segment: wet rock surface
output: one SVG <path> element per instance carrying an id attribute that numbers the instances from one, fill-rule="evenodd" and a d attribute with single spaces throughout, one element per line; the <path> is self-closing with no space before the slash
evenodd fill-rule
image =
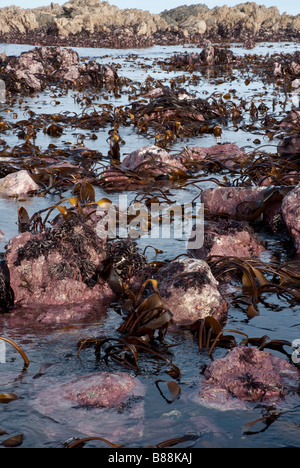
<path id="1" fill-rule="evenodd" d="M 255 212 L 258 210 L 260 202 L 264 201 L 266 196 L 270 191 L 269 187 L 252 187 L 248 188 L 240 187 L 220 187 L 213 189 L 209 189 L 203 192 L 202 197 L 202 202 L 207 210 L 211 213 L 219 213 L 227 215 L 231 218 L 238 220 L 244 220 L 255 216 Z M 282 198 L 278 200 L 274 195 L 274 202 L 270 198 L 269 208 L 272 212 L 273 217 L 280 213 Z M 268 214 L 266 211 L 264 215 L 267 220 Z M 257 216 L 263 214 L 258 212 Z"/>
<path id="2" fill-rule="evenodd" d="M 56 47 L 37 47 L 31 51 L 22 53 L 19 58 L 13 56 L 0 59 L 2 67 L 1 76 L 5 83 L 8 91 L 40 91 L 51 84 L 60 84 L 66 87 L 74 88 L 83 87 L 113 87 L 116 83 L 118 77 L 116 71 L 108 65 L 102 65 L 93 60 L 86 63 L 81 63 L 77 52 L 72 49 Z"/>
<path id="3" fill-rule="evenodd" d="M 206 381 L 203 382 L 199 394 L 199 403 L 215 406 L 224 411 L 234 408 L 237 400 L 254 403 L 263 402 L 279 402 L 285 399 L 289 394 L 293 394 L 297 392 L 299 381 L 299 371 L 284 359 L 275 356 L 265 351 L 260 351 L 255 348 L 243 346 L 239 346 L 228 353 L 224 358 L 216 360 L 206 370 L 204 374 Z"/>
<path id="4" fill-rule="evenodd" d="M 0 180 L 0 195 L 10 197 L 15 197 L 20 195 L 24 195 L 30 193 L 37 192 L 40 188 L 38 184 L 36 184 L 30 175 L 27 170 L 22 170 L 8 175 L 4 178 Z"/>
<path id="5" fill-rule="evenodd" d="M 300 185 L 299 185 L 285 197 L 283 201 L 282 210 L 283 217 L 290 234 L 294 241 L 298 254 L 300 253 Z"/>
<path id="6" fill-rule="evenodd" d="M 198 320 L 209 316 L 213 316 L 222 323 L 226 322 L 228 305 L 218 290 L 218 283 L 213 276 L 208 265 L 204 261 L 184 258 L 175 261 L 161 268 L 156 278 L 159 282 L 159 290 L 165 305 L 173 314 L 173 320 L 176 325 L 188 325 Z"/>
<path id="7" fill-rule="evenodd" d="M 246 154 L 244 150 L 233 144 L 228 144 L 224 143 L 226 144 L 215 145 L 211 147 L 191 147 L 185 148 L 181 155 L 184 164 L 187 166 L 191 163 L 195 163 L 208 162 L 208 161 L 220 163 L 220 167 L 223 169 L 227 167 L 233 168 L 237 165 L 239 165 L 246 161 Z"/>
<path id="8" fill-rule="evenodd" d="M 133 437 L 137 439 L 143 434 L 144 400 L 145 388 L 138 379 L 128 374 L 120 372 L 114 373 L 102 372 L 81 377 L 61 385 L 54 385 L 49 379 L 47 391 L 41 391 L 32 403 L 34 409 L 44 415 L 52 418 L 59 423 L 68 422 L 69 426 L 89 435 L 100 436 L 113 440 L 129 440 Z"/>
<path id="9" fill-rule="evenodd" d="M 154 145 L 148 146 L 135 151 L 128 156 L 123 160 L 123 166 L 130 170 L 136 171 L 138 173 L 142 173 L 149 174 L 149 170 L 155 176 L 161 175 L 172 174 L 173 170 L 179 169 L 183 170 L 185 169 L 179 158 L 173 157 L 165 150 Z"/>
<path id="10" fill-rule="evenodd" d="M 211 66 L 226 65 L 231 64 L 235 59 L 233 52 L 229 49 L 217 48 L 210 45 L 205 47 L 202 52 L 198 54 L 194 53 L 182 55 L 178 55 L 174 56 L 171 61 L 175 68 L 182 69 L 186 68 L 188 66 L 192 66 L 194 70 L 196 70 L 202 67 L 206 66 L 213 67 Z"/>
<path id="11" fill-rule="evenodd" d="M 98 277 L 97 270 L 105 257 L 104 245 L 105 241 L 97 236 L 93 227 L 82 218 L 79 222 L 76 218 L 68 220 L 50 230 L 35 235 L 28 232 L 19 235 L 10 241 L 6 257 L 11 277 L 11 286 L 14 292 L 16 305 L 39 305 L 57 306 L 67 304 L 81 304 L 98 302 L 103 305 L 108 305 L 112 299 L 113 293 L 107 284 Z"/>
<path id="12" fill-rule="evenodd" d="M 211 223 L 205 228 L 205 242 L 202 248 L 194 251 L 194 255 L 199 259 L 206 260 L 208 256 L 223 256 L 243 258 L 259 257 L 265 249 L 260 239 L 252 228 L 246 222 L 224 221 L 217 224 Z"/>

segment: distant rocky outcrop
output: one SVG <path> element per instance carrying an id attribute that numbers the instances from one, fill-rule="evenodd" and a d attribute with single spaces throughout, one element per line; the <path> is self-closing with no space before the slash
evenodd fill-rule
<path id="1" fill-rule="evenodd" d="M 169 10 L 164 11 L 161 16 L 168 24 L 169 28 L 185 28 L 190 35 L 194 29 L 201 26 L 207 37 L 215 39 L 224 39 L 229 41 L 240 40 L 247 41 L 251 36 L 261 40 L 267 40 L 271 41 L 278 40 L 299 39 L 300 27 L 300 15 L 296 16 L 288 15 L 285 13 L 281 15 L 279 9 L 275 7 L 268 8 L 253 2 L 248 2 L 232 7 L 225 6 L 209 9 L 206 5 L 202 4 L 188 6 L 184 6 Z"/>
<path id="2" fill-rule="evenodd" d="M 146 11 L 135 9 L 121 10 L 105 1 L 95 0 L 71 0 L 61 6 L 55 3 L 45 7 L 41 7 L 33 9 L 24 9 L 13 6 L 0 9 L 0 41 L 7 43 L 26 43 L 36 45 L 46 45 L 104 47 L 128 48 L 133 47 L 148 47 L 154 44 L 178 44 L 190 42 L 197 43 L 204 39 L 232 41 L 246 41 L 250 39 L 261 40 L 298 40 L 300 35 L 300 15 L 295 17 L 285 14 L 281 15 L 277 7 L 269 8 L 252 3 L 241 4 L 235 7 L 217 7 L 211 10 L 205 5 L 184 6 L 164 12 L 160 15 L 154 15 Z"/>

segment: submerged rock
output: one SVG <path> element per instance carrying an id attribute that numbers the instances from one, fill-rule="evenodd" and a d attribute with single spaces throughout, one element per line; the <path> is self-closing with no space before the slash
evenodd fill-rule
<path id="1" fill-rule="evenodd" d="M 48 381 L 46 390 L 42 390 L 32 401 L 33 408 L 42 414 L 62 424 L 66 424 L 73 429 L 92 436 L 99 436 L 115 442 L 126 441 L 141 437 L 143 429 L 144 405 L 145 388 L 137 378 L 122 372 L 114 373 L 103 372 L 96 374 L 92 374 L 72 380 L 62 385 L 52 384 Z"/>
<path id="2" fill-rule="evenodd" d="M 292 238 L 293 238 L 295 245 L 298 254 L 300 254 L 300 184 L 286 196 L 283 201 L 282 208 L 282 213 L 284 221 Z"/>
<path id="3" fill-rule="evenodd" d="M 186 170 L 185 169 L 180 160 L 173 156 L 173 157 L 165 150 L 154 145 L 151 145 L 134 151 L 130 155 L 125 158 L 123 162 L 123 166 L 127 169 L 141 173 L 149 174 L 150 173 L 157 176 L 160 175 L 172 174 L 172 172 L 176 169 Z"/>
<path id="4" fill-rule="evenodd" d="M 201 249 L 192 251 L 196 258 L 205 260 L 209 256 L 231 256 L 241 258 L 246 258 L 259 257 L 265 250 L 261 240 L 251 227 L 247 223 L 230 220 L 226 220 L 219 223 L 209 223 L 205 229 L 205 241 L 204 245 Z"/>
<path id="5" fill-rule="evenodd" d="M 216 187 L 218 188 L 205 190 L 202 195 L 202 203 L 204 203 L 206 209 L 211 213 L 220 213 L 227 214 L 233 218 L 239 218 L 239 211 L 244 218 L 244 209 L 242 213 L 239 209 L 239 206 L 241 209 L 241 204 L 260 201 L 263 197 L 267 189 L 263 187 L 239 188 L 235 187 Z"/>
<path id="6" fill-rule="evenodd" d="M 213 276 L 209 267 L 204 261 L 190 258 L 181 258 L 161 268 L 156 276 L 158 283 L 158 287 L 165 306 L 173 313 L 173 320 L 176 325 L 189 325 L 208 316 L 213 316 L 222 323 L 226 323 L 227 315 L 228 305 L 218 290 L 218 283 Z"/>
<path id="7" fill-rule="evenodd" d="M 244 150 L 240 149 L 237 145 L 231 144 L 222 144 L 220 145 L 215 145 L 211 147 L 193 147 L 185 148 L 183 152 L 180 155 L 184 164 L 187 165 L 194 162 L 208 161 L 217 162 L 226 167 L 231 168 L 238 164 L 241 164 L 245 162 L 247 158 L 247 155 Z"/>
<path id="8" fill-rule="evenodd" d="M 238 407 L 246 409 L 248 406 L 238 405 L 238 402 L 251 402 L 255 403 L 262 402 L 273 402 L 277 403 L 285 398 L 290 394 L 297 393 L 297 389 L 299 384 L 299 370 L 295 367 L 288 363 L 285 359 L 279 358 L 266 351 L 261 351 L 253 347 L 239 346 L 230 351 L 224 358 L 215 360 L 205 371 L 204 376 L 206 380 L 202 383 L 197 396 L 198 400 L 201 404 L 215 407 L 222 411 L 233 409 Z"/>
<path id="9" fill-rule="evenodd" d="M 22 195 L 38 191 L 39 187 L 34 181 L 26 170 L 22 170 L 8 175 L 4 178 L 0 180 L 0 195 L 11 197 Z"/>
<path id="10" fill-rule="evenodd" d="M 108 285 L 99 276 L 99 269 L 105 257 L 105 252 L 104 248 L 106 240 L 98 237 L 92 222 L 74 215 L 52 228 L 36 235 L 26 232 L 17 236 L 10 241 L 6 255 L 7 264 L 10 271 L 11 285 L 15 295 L 15 305 L 57 306 L 72 304 L 91 304 L 108 305 L 113 298 L 113 294 Z"/>

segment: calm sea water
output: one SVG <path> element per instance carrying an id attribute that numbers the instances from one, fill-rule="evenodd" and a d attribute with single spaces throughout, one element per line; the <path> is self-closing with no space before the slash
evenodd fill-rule
<path id="1" fill-rule="evenodd" d="M 6 364 L 0 364 L 0 393 L 17 393 L 19 400 L 0 407 L 0 429 L 11 435 L 24 433 L 23 447 L 58 447 L 71 437 L 96 434 L 98 429 L 105 438 L 100 420 L 98 427 L 88 410 L 85 417 L 85 430 L 78 430 L 78 417 L 69 419 L 58 411 L 56 418 L 50 418 L 33 408 L 33 403 L 41 391 L 47 391 L 48 385 L 65 383 L 74 377 L 105 370 L 123 370 L 115 365 L 96 361 L 92 351 L 85 351 L 80 359 L 76 357 L 78 340 L 85 337 L 99 335 L 116 335 L 116 330 L 121 319 L 116 310 L 112 307 L 95 322 L 48 329 L 44 327 L 38 329 L 32 324 L 13 326 L 8 317 L 0 318 L 0 334 L 13 339 L 25 350 L 31 361 L 30 367 L 23 373 L 21 359 L 12 348 L 7 347 Z M 244 425 L 263 416 L 263 409 L 250 404 L 247 411 L 240 410 L 222 411 L 198 405 L 193 400 L 192 395 L 200 381 L 201 369 L 211 361 L 206 354 L 200 355 L 196 344 L 189 333 L 171 331 L 167 336 L 167 345 L 177 345 L 171 348 L 172 360 L 182 371 L 181 385 L 182 393 L 179 400 L 170 405 L 162 398 L 155 384 L 156 380 L 167 380 L 167 368 L 150 359 L 141 362 L 141 373 L 139 377 L 147 388 L 143 415 L 141 419 L 142 428 L 130 442 L 132 446 L 140 447 L 190 433 L 200 435 L 194 447 L 276 447 L 299 446 L 299 398 L 279 404 L 278 410 L 289 410 L 265 432 L 250 436 L 243 435 Z M 300 340 L 299 305 L 291 306 L 289 302 L 269 293 L 264 304 L 260 304 L 260 316 L 249 321 L 245 313 L 234 307 L 230 307 L 228 326 L 246 333 L 253 338 L 268 335 L 271 339 Z M 163 72 L 157 61 L 166 59 L 178 52 L 190 51 L 190 47 L 156 47 L 144 50 L 76 49 L 82 58 L 91 57 L 102 63 L 119 64 L 118 74 L 141 84 L 150 76 L 167 86 L 170 80 L 184 72 Z M 5 104 L 0 105 L 0 117 L 12 122 L 28 118 L 26 111 L 51 114 L 67 111 L 81 113 L 82 108 L 76 98 L 85 96 L 71 91 L 62 96 L 60 90 L 53 88 L 35 96 L 24 98 L 22 103 L 17 102 L 12 106 Z M 235 70 L 234 77 L 221 83 L 211 76 L 200 76 L 197 85 L 183 85 L 202 99 L 214 92 L 225 93 L 235 89 L 236 96 L 259 103 L 263 100 L 271 108 L 275 93 L 280 101 L 279 91 L 273 86 L 267 87 L 258 79 L 253 78 L 250 85 L 246 87 L 244 75 Z M 7 243 L 17 232 L 17 206 L 24 206 L 30 214 L 54 204 L 60 198 L 47 196 L 43 198 L 36 197 L 19 200 L 0 198 L 0 228 L 6 235 L 0 242 L 0 251 L 3 252 Z M 62 137 L 55 140 L 57 147 L 66 148 L 77 141 L 80 134 L 85 134 L 85 145 L 106 154 L 108 149 L 108 127 L 96 133 L 99 138 L 95 141 L 88 139 L 90 132 L 74 128 L 65 128 Z M 222 142 L 234 143 L 241 147 L 255 148 L 253 142 L 258 136 L 263 144 L 270 145 L 269 140 L 262 132 L 251 133 L 229 127 L 223 129 Z M 122 151 L 123 156 L 138 148 L 155 143 L 154 139 L 139 135 L 130 127 L 120 127 L 120 135 L 125 141 Z M 269 242 L 269 250 L 262 260 L 270 261 L 277 257 L 282 263 L 289 259 L 290 254 L 281 238 L 262 232 L 261 237 Z M 163 251 L 158 260 L 170 259 L 185 252 L 185 242 L 173 240 L 158 240 L 150 243 Z M 261 44 L 250 53 L 266 56 L 270 54 L 296 51 L 298 44 Z M 216 138 L 210 134 L 183 142 L 176 142 L 171 151 L 177 151 L 186 145 L 211 146 L 216 144 Z M 128 94 L 117 97 L 104 91 L 100 95 L 99 104 L 108 102 L 115 106 L 128 105 Z M 187 189 L 172 189 L 173 199 L 189 202 L 199 193 L 195 187 Z M 0 50 L 8 55 L 19 54 L 32 48 L 28 46 L 2 44 Z M 42 150 L 55 141 L 40 131 L 35 142 Z M 297 93 L 291 95 L 285 113 L 278 103 L 274 115 L 284 117 L 298 97 Z M 21 143 L 13 130 L 1 136 L 12 147 Z M 32 379 L 44 363 L 50 363 L 45 375 L 39 379 Z M 240 46 L 235 46 L 232 50 L 238 55 L 249 53 Z M 122 442 L 126 444 L 126 427 L 132 424 L 129 418 L 125 421 Z M 108 195 L 97 187 L 96 194 L 98 199 Z M 118 202 L 118 194 L 108 194 L 113 201 Z M 224 356 L 224 350 L 216 350 L 215 357 Z M 214 184 L 204 182 L 200 188 L 206 188 Z M 267 146 L 265 150 L 276 152 L 275 147 Z M 150 241 L 140 240 L 141 248 Z M 129 192 L 128 196 L 131 200 L 137 193 Z M 155 258 L 149 249 L 149 262 Z M 111 430 L 107 426 L 107 439 Z"/>

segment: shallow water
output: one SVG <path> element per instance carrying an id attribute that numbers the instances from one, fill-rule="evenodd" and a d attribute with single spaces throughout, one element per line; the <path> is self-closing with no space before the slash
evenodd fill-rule
<path id="1" fill-rule="evenodd" d="M 86 411 L 86 429 L 79 431 L 76 419 L 67 420 L 66 415 L 58 414 L 54 420 L 34 409 L 32 403 L 41 391 L 45 391 L 50 382 L 65 383 L 76 377 L 104 370 L 121 371 L 117 365 L 97 361 L 92 350 L 85 350 L 77 357 L 77 342 L 84 337 L 106 335 L 117 336 L 116 329 L 122 320 L 116 309 L 112 307 L 105 313 L 101 313 L 97 321 L 50 328 L 43 326 L 36 328 L 36 324 L 16 325 L 7 314 L 0 322 L 0 334 L 13 339 L 23 348 L 30 360 L 30 367 L 22 373 L 22 360 L 12 347 L 6 346 L 6 364 L 0 364 L 0 393 L 16 393 L 19 399 L 7 405 L 1 405 L 0 429 L 11 435 L 23 433 L 25 437 L 22 447 L 59 447 L 71 437 L 95 434 L 109 439 L 109 428 L 98 427 Z M 205 352 L 200 356 L 197 345 L 189 333 L 171 330 L 166 336 L 166 344 L 170 346 L 171 360 L 183 371 L 180 382 L 182 393 L 180 399 L 170 404 L 163 399 L 154 383 L 158 380 L 169 380 L 165 372 L 169 368 L 148 357 L 141 361 L 141 372 L 138 377 L 146 386 L 144 414 L 141 420 L 142 427 L 134 439 L 126 440 L 126 423 L 130 429 L 130 418 L 125 424 L 122 440 L 113 441 L 141 447 L 190 433 L 199 435 L 194 447 L 276 447 L 299 446 L 299 398 L 278 404 L 278 410 L 288 410 L 267 431 L 252 435 L 243 435 L 243 426 L 262 417 L 262 408 L 249 404 L 247 411 L 235 410 L 223 412 L 194 403 L 192 396 L 199 381 L 202 368 L 211 361 Z M 267 334 L 270 338 L 292 341 L 300 338 L 299 304 L 292 305 L 275 294 L 265 294 L 265 304 L 260 304 L 260 315 L 250 321 L 242 310 L 231 306 L 227 328 L 241 331 L 252 337 L 260 337 Z M 94 57 L 102 63 L 120 63 L 119 74 L 141 84 L 149 75 L 166 85 L 182 72 L 163 72 L 157 61 L 165 59 L 177 52 L 190 51 L 189 47 L 176 46 L 127 51 L 119 50 L 76 49 L 81 57 Z M 261 81 L 252 79 L 250 86 L 245 85 L 245 76 L 235 71 L 234 77 L 218 85 L 214 77 L 201 75 L 197 85 L 182 85 L 202 99 L 214 92 L 228 92 L 234 88 L 236 96 L 259 103 L 263 99 L 271 108 L 275 94 L 277 99 L 274 115 L 284 117 L 299 95 L 291 94 L 284 110 L 280 101 L 285 99 L 274 86 L 266 87 Z M 12 122 L 25 118 L 27 107 L 37 114 L 50 114 L 67 111 L 81 113 L 83 108 L 75 101 L 78 94 L 71 91 L 64 95 L 58 90 L 53 88 L 33 97 L 24 98 L 22 104 L 17 103 L 6 112 L 7 105 L 0 105 L 0 116 Z M 5 234 L 4 239 L 0 240 L 0 252 L 3 252 L 8 240 L 18 233 L 17 206 L 24 206 L 30 215 L 59 201 L 59 196 L 47 196 L 43 198 L 34 197 L 17 200 L 0 198 L 0 228 Z M 99 138 L 95 141 L 88 138 L 90 132 L 74 128 L 66 128 L 61 138 L 54 139 L 38 131 L 35 144 L 44 150 L 52 143 L 63 149 L 77 142 L 79 133 L 86 136 L 85 146 L 108 154 L 108 128 L 95 132 Z M 266 136 L 260 132 L 252 133 L 228 127 L 223 129 L 222 142 L 234 143 L 241 147 L 255 148 L 253 141 L 259 137 L 262 145 L 267 145 L 264 151 L 277 152 Z M 267 232 L 260 232 L 261 237 L 269 243 L 268 251 L 262 259 L 267 262 L 276 259 L 282 263 L 291 259 L 290 243 L 284 243 L 280 235 L 272 236 Z M 152 240 L 141 239 L 139 243 L 142 248 L 150 243 L 163 251 L 158 260 L 171 259 L 186 251 L 186 242 L 182 240 Z M 120 135 L 125 141 L 122 151 L 123 156 L 138 148 L 154 143 L 156 139 L 138 135 L 131 127 L 121 128 Z M 283 52 L 293 52 L 299 47 L 295 44 L 262 44 L 250 52 L 264 55 Z M 170 149 L 177 151 L 186 145 L 211 146 L 217 143 L 213 134 L 204 136 L 177 143 Z M 191 202 L 200 192 L 193 187 L 188 189 L 171 188 L 172 197 L 183 202 Z M 103 90 L 98 103 L 108 102 L 115 106 L 128 105 L 128 94 L 123 94 L 119 99 Z M 0 45 L 0 51 L 10 55 L 29 50 L 32 46 Z M 2 136 L 11 147 L 22 143 L 11 130 Z M 34 378 L 44 363 L 50 364 L 40 378 Z M 240 46 L 235 46 L 232 51 L 239 55 L 249 53 Z M 96 188 L 96 200 L 108 195 L 103 190 Z M 225 351 L 218 348 L 214 354 L 215 358 L 223 356 Z M 109 198 L 117 203 L 119 194 L 109 194 Z M 149 249 L 149 262 L 155 258 L 155 253 Z M 205 182 L 200 188 L 206 188 L 215 184 Z M 137 193 L 128 192 L 129 199 L 133 199 Z M 108 94 L 109 101 L 103 99 Z"/>

